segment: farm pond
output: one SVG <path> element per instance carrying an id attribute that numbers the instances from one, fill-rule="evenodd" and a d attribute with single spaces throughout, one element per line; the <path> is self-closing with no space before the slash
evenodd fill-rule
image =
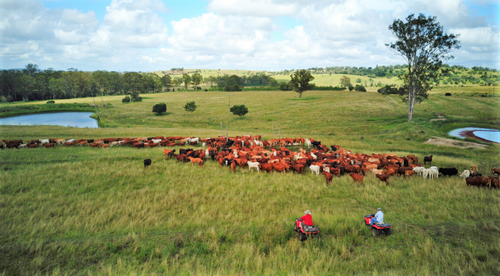
<path id="1" fill-rule="evenodd" d="M 98 128 L 98 121 L 90 117 L 94 113 L 90 112 L 58 112 L 56 113 L 46 113 L 25 115 L 12 117 L 2 118 L 0 120 L 0 125 L 55 125 L 68 127 L 87 128 Z"/>
<path id="2" fill-rule="evenodd" d="M 465 127 L 467 128 L 463 128 L 452 130 L 447 134 L 454 137 L 463 138 L 471 137 L 469 138 L 475 138 L 479 140 L 487 142 L 500 143 L 500 130 L 496 129 L 492 129 L 472 127 Z"/>

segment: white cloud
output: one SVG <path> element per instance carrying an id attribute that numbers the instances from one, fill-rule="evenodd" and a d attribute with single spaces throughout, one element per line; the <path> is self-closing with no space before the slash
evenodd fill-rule
<path id="1" fill-rule="evenodd" d="M 22 67 L 29 62 L 39 63 L 40 67 L 66 68 L 71 67 L 89 70 L 125 70 L 148 71 L 175 67 L 194 68 L 222 68 L 274 70 L 338 65 L 363 66 L 403 63 L 403 59 L 389 49 L 384 44 L 395 41 L 387 26 L 396 19 L 404 20 L 410 13 L 437 16 L 437 20 L 448 33 L 459 33 L 463 48 L 455 52 L 456 59 L 450 62 L 467 66 L 479 65 L 499 68 L 499 30 L 492 19 L 474 14 L 471 3 L 464 0 L 418 0 L 413 1 L 399 0 L 317 0 L 209 0 L 206 13 L 169 22 L 172 28 L 167 28 L 166 14 L 168 7 L 161 0 L 113 0 L 105 9 L 103 20 L 99 22 L 94 11 L 82 12 L 75 9 L 47 9 L 40 0 L 5 0 L 0 3 L 0 53 L 1 68 Z M 292 19 L 296 24 L 292 27 L 281 24 L 283 18 Z M 496 4 L 489 0 L 476 0 L 474 5 Z M 283 32 L 281 41 L 276 41 L 273 32 Z"/>

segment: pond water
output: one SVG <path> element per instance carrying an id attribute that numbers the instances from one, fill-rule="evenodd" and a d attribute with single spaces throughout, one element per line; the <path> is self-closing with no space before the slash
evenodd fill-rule
<path id="1" fill-rule="evenodd" d="M 496 129 L 492 129 L 472 127 L 465 127 L 467 128 L 462 128 L 453 130 L 448 133 L 448 135 L 455 137 L 461 138 L 472 137 L 478 138 L 480 140 L 488 142 L 500 143 L 500 130 Z"/>
<path id="2" fill-rule="evenodd" d="M 60 112 L 56 113 L 47 113 L 26 115 L 4 118 L 0 118 L 0 125 L 55 125 L 68 127 L 89 128 L 98 128 L 98 121 L 90 117 L 94 113 L 90 112 Z"/>

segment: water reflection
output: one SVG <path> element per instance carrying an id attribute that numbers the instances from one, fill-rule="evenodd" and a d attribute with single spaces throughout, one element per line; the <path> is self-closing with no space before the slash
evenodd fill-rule
<path id="1" fill-rule="evenodd" d="M 4 118 L 0 119 L 0 125 L 55 125 L 68 127 L 89 128 L 98 128 L 98 121 L 90 117 L 94 113 L 90 112 L 59 112 L 57 113 L 47 113 L 26 115 Z"/>
<path id="2" fill-rule="evenodd" d="M 489 142 L 500 143 L 500 130 L 496 129 L 492 129 L 472 127 L 465 127 L 467 128 L 462 128 L 453 130 L 448 133 L 448 135 L 455 137 L 462 138 L 473 137 L 483 141 Z"/>

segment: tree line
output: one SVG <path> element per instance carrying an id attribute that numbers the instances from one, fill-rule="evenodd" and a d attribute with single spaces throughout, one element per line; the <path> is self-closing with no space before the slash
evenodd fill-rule
<path id="1" fill-rule="evenodd" d="M 157 74 L 151 73 L 146 73 L 128 72 L 122 73 L 114 71 L 99 71 L 87 72 L 81 71 L 71 68 L 66 71 L 52 69 L 40 70 L 36 64 L 28 64 L 24 69 L 20 70 L 13 69 L 0 71 L 0 96 L 4 99 L 10 102 L 15 101 L 22 101 L 56 99 L 62 99 L 109 95 L 114 95 L 138 93 L 160 92 L 166 87 L 160 78 Z"/>
<path id="2" fill-rule="evenodd" d="M 191 74 L 184 73 L 179 77 L 174 77 L 167 74 L 160 76 L 154 73 L 103 71 L 99 70 L 91 72 L 82 71 L 72 68 L 65 70 L 55 70 L 51 68 L 44 70 L 39 69 L 36 64 L 29 64 L 23 69 L 0 70 L 0 99 L 11 102 L 16 101 L 23 101 L 57 99 L 63 99 L 110 95 L 127 95 L 153 93 L 173 90 L 181 86 L 185 89 L 201 89 L 200 85 L 207 83 L 213 90 L 240 91 L 245 86 L 264 86 L 279 87 L 277 81 L 270 75 L 260 72 L 248 76 L 226 75 L 210 76 L 205 79 L 198 71 Z M 183 71 L 183 68 L 172 68 L 172 70 Z"/>

